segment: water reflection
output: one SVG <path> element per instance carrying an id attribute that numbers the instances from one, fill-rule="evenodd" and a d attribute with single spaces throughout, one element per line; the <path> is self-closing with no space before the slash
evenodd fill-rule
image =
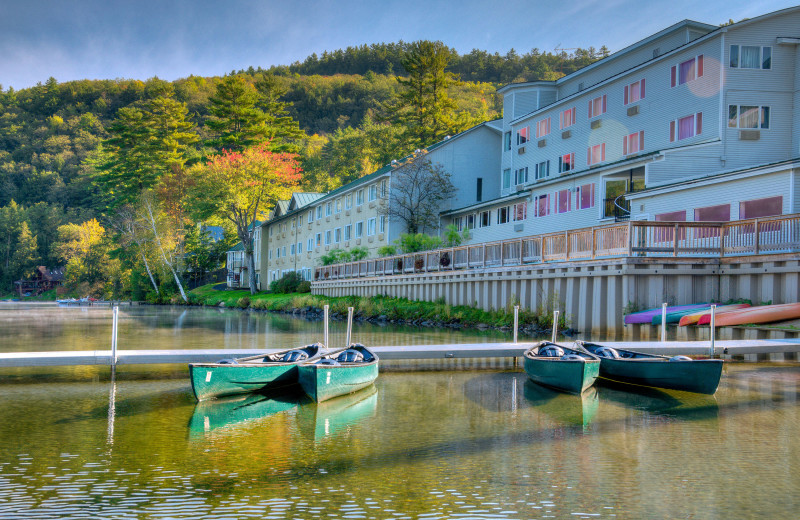
<path id="1" fill-rule="evenodd" d="M 597 386 L 600 399 L 611 402 L 655 416 L 661 416 L 684 420 L 705 420 L 716 419 L 719 414 L 719 408 L 715 396 L 710 395 L 676 391 L 670 391 L 602 380 Z"/>
<path id="2" fill-rule="evenodd" d="M 188 426 L 190 438 L 197 438 L 213 432 L 220 434 L 219 430 L 234 430 L 240 427 L 249 427 L 251 423 L 269 416 L 294 409 L 301 404 L 311 401 L 300 392 L 284 392 L 277 395 L 265 395 L 256 393 L 198 402 L 195 407 Z"/>
<path id="3" fill-rule="evenodd" d="M 597 388 L 593 386 L 588 388 L 581 394 L 575 395 L 557 391 L 535 383 L 529 380 L 524 384 L 524 397 L 535 408 L 537 412 L 545 415 L 560 425 L 569 426 L 579 426 L 585 430 L 596 416 L 598 411 L 599 403 Z"/>
<path id="4" fill-rule="evenodd" d="M 348 431 L 364 420 L 374 416 L 377 410 L 378 396 L 378 389 L 372 385 L 357 392 L 319 403 L 309 403 L 300 407 L 297 415 L 299 431 L 305 435 L 312 436 L 314 441 L 334 438 Z"/>

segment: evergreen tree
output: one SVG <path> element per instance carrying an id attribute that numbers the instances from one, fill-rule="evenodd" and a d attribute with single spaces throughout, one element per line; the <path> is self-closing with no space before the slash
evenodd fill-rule
<path id="1" fill-rule="evenodd" d="M 23 220 L 20 230 L 16 247 L 11 262 L 11 273 L 16 278 L 28 278 L 33 274 L 38 262 L 38 248 L 36 236 L 32 235 L 27 222 Z"/>
<path id="2" fill-rule="evenodd" d="M 258 92 L 243 76 L 231 75 L 224 78 L 217 84 L 216 93 L 210 100 L 209 112 L 211 116 L 204 122 L 215 136 L 205 143 L 218 151 L 226 150 L 237 151 L 265 140 L 267 136 L 266 122 L 267 116 L 258 106 L 259 100 Z"/>
<path id="3" fill-rule="evenodd" d="M 285 152 L 296 153 L 300 151 L 299 141 L 306 135 L 300 128 L 298 122 L 289 115 L 288 110 L 292 103 L 280 100 L 289 92 L 278 80 L 273 74 L 262 74 L 255 84 L 255 88 L 259 94 L 258 106 L 264 113 L 265 136 L 270 142 L 270 150 L 276 152 Z"/>

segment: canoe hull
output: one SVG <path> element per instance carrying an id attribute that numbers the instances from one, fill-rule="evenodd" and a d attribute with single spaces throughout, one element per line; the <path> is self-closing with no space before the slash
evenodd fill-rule
<path id="1" fill-rule="evenodd" d="M 721 376 L 723 360 L 715 360 L 670 361 L 666 359 L 613 359 L 601 358 L 600 373 L 601 378 L 624 383 L 713 395 L 718 387 Z"/>
<path id="2" fill-rule="evenodd" d="M 626 315 L 624 318 L 624 324 L 651 324 L 655 316 L 661 316 L 662 310 L 661 308 L 657 308 Z M 667 308 L 668 313 L 695 309 L 695 311 L 708 306 L 708 304 L 690 304 L 692 305 L 672 306 Z"/>
<path id="3" fill-rule="evenodd" d="M 727 326 L 749 324 L 767 323 L 800 318 L 800 303 L 786 304 L 752 307 L 735 311 L 716 317 L 715 322 L 715 326 Z"/>
<path id="4" fill-rule="evenodd" d="M 285 387 L 296 383 L 298 378 L 298 368 L 296 364 L 189 364 L 193 392 L 198 401 L 233 395 L 262 391 Z"/>
<path id="5" fill-rule="evenodd" d="M 594 383 L 599 374 L 600 363 L 595 360 L 563 360 L 551 358 L 533 358 L 525 356 L 524 361 L 524 369 L 529 378 L 536 383 L 570 393 L 579 394 Z"/>
<path id="6" fill-rule="evenodd" d="M 327 365 L 307 364 L 298 366 L 298 381 L 304 392 L 312 399 L 317 402 L 322 402 L 343 395 L 352 393 L 367 387 L 375 381 L 378 375 L 378 359 L 369 363 L 348 365 Z"/>

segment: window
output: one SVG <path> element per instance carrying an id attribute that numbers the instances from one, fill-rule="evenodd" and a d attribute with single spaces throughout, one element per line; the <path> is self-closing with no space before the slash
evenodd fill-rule
<path id="1" fill-rule="evenodd" d="M 527 143 L 529 141 L 530 131 L 529 127 L 524 127 L 517 132 L 517 146 Z"/>
<path id="2" fill-rule="evenodd" d="M 325 214 L 326 216 L 330 216 L 332 212 L 332 206 L 331 202 L 327 202 L 325 206 Z"/>
<path id="3" fill-rule="evenodd" d="M 729 117 L 728 128 L 753 129 L 768 129 L 770 122 L 770 107 L 766 106 L 729 105 Z"/>
<path id="4" fill-rule="evenodd" d="M 282 247 L 281 256 L 286 257 L 287 255 L 287 251 L 286 246 L 284 246 Z"/>
<path id="5" fill-rule="evenodd" d="M 325 230 L 325 245 L 330 245 L 332 240 L 332 234 L 331 230 L 327 230 L 326 232 Z"/>
<path id="6" fill-rule="evenodd" d="M 506 206 L 497 209 L 497 220 L 498 224 L 502 224 L 506 223 L 510 221 L 510 206 Z"/>
<path id="7" fill-rule="evenodd" d="M 268 259 L 271 260 L 272 260 L 273 254 L 272 255 L 272 250 L 269 250 L 268 253 Z"/>
<path id="8" fill-rule="evenodd" d="M 373 201 L 377 199 L 378 188 L 379 187 L 375 184 L 369 186 L 368 191 L 368 201 Z"/>
<path id="9" fill-rule="evenodd" d="M 694 211 L 694 221 L 710 221 L 714 222 L 725 221 L 730 221 L 730 204 L 725 204 L 721 205 L 718 205 L 700 208 L 696 208 Z"/>
<path id="10" fill-rule="evenodd" d="M 312 238 L 308 238 L 307 241 L 307 251 L 310 252 L 314 247 L 314 239 Z"/>
<path id="11" fill-rule="evenodd" d="M 380 186 L 380 196 L 384 199 L 387 195 L 387 182 L 385 179 L 381 181 Z"/>
<path id="12" fill-rule="evenodd" d="M 476 201 L 478 202 L 482 201 L 482 187 L 483 179 L 481 178 L 477 178 L 476 181 Z"/>
<path id="13" fill-rule="evenodd" d="M 740 202 L 739 219 L 748 219 L 781 215 L 783 211 L 783 196 L 772 197 Z"/>
<path id="14" fill-rule="evenodd" d="M 487 227 L 491 225 L 491 211 L 487 210 L 488 211 L 484 211 L 479 214 L 479 227 Z"/>
<path id="15" fill-rule="evenodd" d="M 639 152 L 643 149 L 644 137 L 644 131 L 640 131 L 623 137 L 623 155 L 627 155 L 634 154 Z"/>
<path id="16" fill-rule="evenodd" d="M 342 236 L 342 229 L 340 228 L 335 228 L 334 233 L 334 243 L 338 244 L 339 243 L 341 242 Z"/>
<path id="17" fill-rule="evenodd" d="M 296 226 L 296 219 L 292 219 L 291 222 L 291 229 L 294 229 Z"/>
<path id="18" fill-rule="evenodd" d="M 357 191 L 356 196 L 356 205 L 362 205 L 364 202 L 364 191 L 365 190 L 361 189 Z"/>
<path id="19" fill-rule="evenodd" d="M 570 153 L 559 157 L 559 173 L 562 173 L 574 170 L 575 168 L 575 158 L 574 153 Z"/>
<path id="20" fill-rule="evenodd" d="M 552 118 L 548 117 L 536 123 L 536 137 L 537 139 L 545 136 L 549 134 L 551 129 L 551 119 Z"/>
<path id="21" fill-rule="evenodd" d="M 645 78 L 624 87 L 624 105 L 626 105 L 637 102 L 645 97 Z"/>
<path id="22" fill-rule="evenodd" d="M 348 210 L 352 208 L 353 197 L 352 193 L 348 194 L 345 198 L 345 209 Z"/>
<path id="23" fill-rule="evenodd" d="M 524 167 L 516 170 L 515 173 L 514 183 L 517 185 L 523 184 L 528 182 L 528 167 Z"/>
<path id="24" fill-rule="evenodd" d="M 607 96 L 603 95 L 596 98 L 589 100 L 589 109 L 588 113 L 590 119 L 598 116 L 606 112 L 607 104 Z"/>
<path id="25" fill-rule="evenodd" d="M 545 195 L 541 195 L 534 197 L 535 217 L 542 217 L 546 216 L 550 214 L 550 198 L 549 193 Z"/>
<path id="26" fill-rule="evenodd" d="M 595 190 L 595 186 L 594 182 L 589 184 L 583 185 L 578 187 L 578 193 L 576 203 L 578 209 L 588 209 L 594 207 L 595 196 L 594 192 Z"/>
<path id="27" fill-rule="evenodd" d="M 523 203 L 518 203 L 512 206 L 512 216 L 513 220 L 518 221 L 522 221 L 527 219 L 527 202 L 521 202 Z"/>
<path id="28" fill-rule="evenodd" d="M 296 251 L 296 247 L 295 244 L 291 244 L 290 249 L 290 255 L 294 256 Z"/>
<path id="29" fill-rule="evenodd" d="M 277 249 L 276 247 L 276 257 L 278 260 L 281 256 L 280 251 L 281 251 L 279 246 Z"/>
<path id="30" fill-rule="evenodd" d="M 595 145 L 588 148 L 587 163 L 589 166 L 605 161 L 605 143 Z"/>
<path id="31" fill-rule="evenodd" d="M 378 232 L 381 233 L 385 233 L 386 227 L 386 216 L 382 214 L 379 218 L 379 227 Z"/>
<path id="32" fill-rule="evenodd" d="M 509 131 L 504 133 L 504 137 L 503 148 L 504 151 L 508 151 L 511 150 L 511 132 Z"/>
<path id="33" fill-rule="evenodd" d="M 321 233 L 316 233 L 315 240 L 315 246 L 318 247 L 320 246 L 322 241 L 322 237 Z"/>
<path id="34" fill-rule="evenodd" d="M 455 227 L 457 231 L 461 232 L 463 229 L 463 218 L 461 217 L 455 217 L 452 222 Z"/>
<path id="35" fill-rule="evenodd" d="M 298 254 L 302 253 L 302 242 L 298 242 L 297 245 L 297 252 Z"/>
<path id="36" fill-rule="evenodd" d="M 730 45 L 730 68 L 757 69 L 767 70 L 771 69 L 771 54 L 772 48 L 768 46 L 763 47 L 757 46 L 748 46 Z"/>
<path id="37" fill-rule="evenodd" d="M 509 168 L 503 170 L 502 183 L 503 190 L 504 189 L 510 189 L 511 185 L 511 169 Z"/>
<path id="38" fill-rule="evenodd" d="M 571 189 L 565 189 L 556 192 L 556 213 L 565 213 L 571 211 Z"/>
<path id="39" fill-rule="evenodd" d="M 687 83 L 703 76 L 703 64 L 704 62 L 703 55 L 700 55 L 683 62 L 677 65 L 671 67 L 671 86 L 673 87 Z"/>
<path id="40" fill-rule="evenodd" d="M 548 160 L 535 164 L 535 179 L 538 180 L 543 179 L 549 176 L 549 160 Z"/>
<path id="41" fill-rule="evenodd" d="M 341 198 L 337 198 L 335 202 L 335 213 L 340 213 L 342 210 L 342 200 Z"/>
<path id="42" fill-rule="evenodd" d="M 317 219 L 321 219 L 322 217 L 322 206 L 318 206 L 316 209 L 316 217 Z"/>
<path id="43" fill-rule="evenodd" d="M 344 227 L 344 240 L 348 242 L 351 238 L 352 230 L 352 225 L 349 224 Z"/>
<path id="44" fill-rule="evenodd" d="M 363 221 L 360 221 L 355 224 L 355 238 L 360 238 L 363 234 Z"/>
<path id="45" fill-rule="evenodd" d="M 668 212 L 655 215 L 655 221 L 676 222 L 681 222 L 686 221 L 686 210 L 682 210 L 680 211 Z"/>
<path id="46" fill-rule="evenodd" d="M 670 142 L 672 142 L 693 137 L 702 133 L 702 113 L 699 113 L 681 118 L 670 122 Z"/>
<path id="47" fill-rule="evenodd" d="M 370 218 L 367 222 L 367 234 L 368 236 L 372 236 L 376 234 L 376 218 L 372 217 L 374 218 Z"/>
<path id="48" fill-rule="evenodd" d="M 475 214 L 471 214 L 466 216 L 466 228 L 471 230 L 476 228 L 475 227 L 475 220 L 476 222 Z"/>
<path id="49" fill-rule="evenodd" d="M 274 228 L 272 227 L 270 227 L 269 230 L 269 236 L 271 237 L 273 236 L 273 232 Z"/>
<path id="50" fill-rule="evenodd" d="M 573 125 L 576 121 L 576 108 L 575 107 L 565 110 L 560 113 L 560 128 L 563 129 Z"/>

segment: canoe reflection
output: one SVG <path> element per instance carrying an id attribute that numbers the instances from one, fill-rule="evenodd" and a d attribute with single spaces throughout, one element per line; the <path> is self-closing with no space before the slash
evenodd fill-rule
<path id="1" fill-rule="evenodd" d="M 718 418 L 719 408 L 716 398 L 712 395 L 658 389 L 603 380 L 598 388 L 600 399 L 616 403 L 628 408 L 636 409 L 651 414 L 685 420 L 702 420 Z"/>
<path id="2" fill-rule="evenodd" d="M 526 400 L 534 407 L 536 411 L 565 426 L 581 426 L 585 428 L 591 423 L 597 412 L 599 404 L 598 393 L 596 387 L 590 387 L 580 394 L 568 394 L 545 387 L 528 380 L 523 387 L 523 394 Z"/>
<path id="3" fill-rule="evenodd" d="M 374 416 L 377 410 L 378 392 L 374 384 L 369 387 L 354 393 L 338 397 L 319 403 L 308 402 L 298 408 L 297 414 L 298 428 L 302 435 L 313 436 L 314 441 L 318 441 L 328 438 L 332 438 L 345 432 L 366 418 Z"/>
<path id="4" fill-rule="evenodd" d="M 310 400 L 299 392 L 289 392 L 278 395 L 249 394 L 198 402 L 189 423 L 189 431 L 190 437 L 201 436 L 216 431 L 234 430 L 238 428 L 269 416 L 290 410 Z"/>

